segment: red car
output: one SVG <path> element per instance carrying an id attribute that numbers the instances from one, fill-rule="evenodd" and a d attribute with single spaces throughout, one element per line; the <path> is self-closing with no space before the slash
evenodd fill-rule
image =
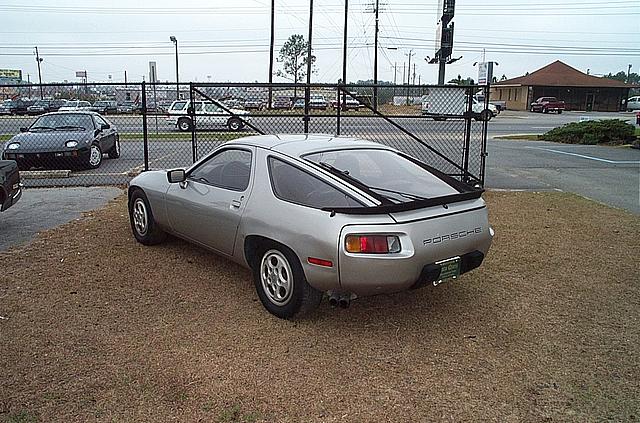
<path id="1" fill-rule="evenodd" d="M 553 97 L 539 97 L 535 102 L 531 103 L 530 108 L 530 112 L 538 112 L 547 113 L 551 111 L 554 111 L 560 114 L 565 110 L 565 105 L 564 101 L 557 100 L 557 98 Z"/>

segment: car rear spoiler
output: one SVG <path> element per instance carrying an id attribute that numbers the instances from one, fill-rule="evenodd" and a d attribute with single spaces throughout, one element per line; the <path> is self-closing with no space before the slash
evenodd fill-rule
<path id="1" fill-rule="evenodd" d="M 481 197 L 485 190 L 481 188 L 477 188 L 465 192 L 437 197 L 396 204 L 384 204 L 376 206 L 366 207 L 325 207 L 320 210 L 329 211 L 333 215 L 337 213 L 346 214 L 368 215 L 379 214 L 384 214 L 402 212 L 441 205 L 445 205 L 464 201 L 473 200 Z"/>

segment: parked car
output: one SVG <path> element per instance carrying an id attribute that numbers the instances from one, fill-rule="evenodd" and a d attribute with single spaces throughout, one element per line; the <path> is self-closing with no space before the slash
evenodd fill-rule
<path id="1" fill-rule="evenodd" d="M 126 101 L 117 105 L 117 112 L 125 114 L 126 113 L 133 113 L 134 107 L 134 102 L 130 101 Z"/>
<path id="2" fill-rule="evenodd" d="M 627 104 L 626 109 L 628 111 L 640 110 L 640 96 L 633 96 L 627 100 Z"/>
<path id="3" fill-rule="evenodd" d="M 57 100 L 46 99 L 42 100 L 38 100 L 31 106 L 27 107 L 27 115 L 39 115 L 45 113 L 56 111 L 66 103 L 66 100 Z"/>
<path id="4" fill-rule="evenodd" d="M 19 170 L 16 162 L 12 160 L 0 160 L 0 212 L 3 212 L 16 203 L 20 198 L 22 194 L 22 185 L 20 182 Z"/>
<path id="5" fill-rule="evenodd" d="M 310 97 L 309 104 L 309 109 L 326 110 L 328 106 L 328 104 L 324 96 L 320 95 L 313 95 Z"/>
<path id="6" fill-rule="evenodd" d="M 169 100 L 161 100 L 163 101 L 159 101 L 157 107 L 158 112 L 165 113 L 168 111 L 173 101 Z"/>
<path id="7" fill-rule="evenodd" d="M 58 111 L 91 111 L 91 105 L 88 101 L 68 100 L 63 106 L 58 109 Z"/>
<path id="8" fill-rule="evenodd" d="M 32 106 L 35 102 L 34 100 L 22 99 L 16 99 L 14 100 L 6 100 L 0 104 L 0 115 L 23 115 L 27 114 L 28 107 Z"/>
<path id="9" fill-rule="evenodd" d="M 498 115 L 502 111 L 507 109 L 507 106 L 506 101 L 502 100 L 491 100 L 490 99 L 489 104 L 494 106 Z M 485 99 L 484 95 L 482 94 L 476 94 L 475 98 L 480 104 L 484 103 Z"/>
<path id="10" fill-rule="evenodd" d="M 249 112 L 245 110 L 232 109 L 215 101 L 196 101 L 194 104 L 196 119 L 196 124 L 199 128 L 208 127 L 215 127 L 226 126 L 229 130 L 236 131 L 241 130 L 244 126 L 246 122 L 250 120 Z M 191 105 L 190 100 L 179 100 L 173 102 L 169 110 L 166 120 L 169 124 L 176 127 L 181 131 L 190 131 L 192 128 L 192 121 L 189 115 L 188 110 Z M 228 109 L 231 113 L 224 110 Z"/>
<path id="11" fill-rule="evenodd" d="M 306 103 L 304 98 L 298 98 L 300 99 L 296 99 L 292 107 L 294 109 L 304 109 L 305 107 L 305 103 Z"/>
<path id="12" fill-rule="evenodd" d="M 128 191 L 128 204 L 131 227 L 136 240 L 145 245 L 159 244 L 170 233 L 205 247 L 252 270 L 255 287 L 262 303 L 269 312 L 281 318 L 289 318 L 313 309 L 327 292 L 331 305 L 347 305 L 355 297 L 402 291 L 430 284 L 437 285 L 480 266 L 492 242 L 493 230 L 489 225 L 486 205 L 481 197 L 483 190 L 462 183 L 401 152 L 380 144 L 351 138 L 320 135 L 268 135 L 242 138 L 223 145 L 187 169 L 145 172 L 131 180 Z"/>
<path id="13" fill-rule="evenodd" d="M 255 110 L 260 111 L 264 109 L 265 105 L 265 104 L 262 100 L 258 99 L 250 99 L 244 102 L 244 109 L 247 110 Z"/>
<path id="14" fill-rule="evenodd" d="M 554 111 L 560 114 L 565 110 L 565 105 L 564 101 L 560 101 L 555 97 L 539 97 L 535 102 L 531 103 L 530 108 L 530 112 L 538 112 L 547 113 L 551 111 Z"/>
<path id="15" fill-rule="evenodd" d="M 291 100 L 289 97 L 285 96 L 276 96 L 272 101 L 272 109 L 290 109 L 292 106 Z"/>
<path id="16" fill-rule="evenodd" d="M 363 105 L 356 99 L 347 95 L 346 98 L 342 95 L 340 99 L 340 104 L 343 110 L 359 110 Z M 332 100 L 331 105 L 334 109 L 338 109 L 338 99 Z"/>
<path id="17" fill-rule="evenodd" d="M 90 110 L 104 115 L 111 113 L 117 113 L 117 102 L 109 100 L 101 100 L 95 102 L 90 108 Z"/>
<path id="18" fill-rule="evenodd" d="M 115 127 L 105 118 L 94 112 L 81 111 L 77 112 L 57 112 L 40 115 L 29 128 L 21 128 L 21 133 L 12 137 L 3 147 L 3 159 L 15 160 L 21 170 L 28 170 L 33 167 L 43 167 L 47 168 L 56 167 L 63 164 L 82 168 L 95 169 L 101 165 L 104 152 L 112 159 L 120 157 L 120 146 L 119 135 Z"/>

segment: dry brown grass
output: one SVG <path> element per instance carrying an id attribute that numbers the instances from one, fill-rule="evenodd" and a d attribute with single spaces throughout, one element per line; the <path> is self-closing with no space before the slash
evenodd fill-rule
<path id="1" fill-rule="evenodd" d="M 484 266 L 453 283 L 402 294 L 356 300 L 348 310 L 331 310 L 325 302 L 310 318 L 296 322 L 277 320 L 262 309 L 247 271 L 205 251 L 175 239 L 151 249 L 137 244 L 131 236 L 123 197 L 82 219 L 45 233 L 29 246 L 1 254 L 0 319 L 0 422 L 172 421 L 271 422 L 474 421 L 529 422 L 552 421 L 638 421 L 640 405 L 640 294 L 638 264 L 640 221 L 634 216 L 572 196 L 550 193 L 489 193 L 487 197 L 497 237 Z"/>

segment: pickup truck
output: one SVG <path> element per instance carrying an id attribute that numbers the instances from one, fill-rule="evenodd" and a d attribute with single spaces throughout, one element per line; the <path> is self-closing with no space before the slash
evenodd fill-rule
<path id="1" fill-rule="evenodd" d="M 554 111 L 560 114 L 565 110 L 565 105 L 564 101 L 560 101 L 553 97 L 539 97 L 535 102 L 531 103 L 530 108 L 530 112 L 538 112 L 547 113 L 551 111 Z"/>

